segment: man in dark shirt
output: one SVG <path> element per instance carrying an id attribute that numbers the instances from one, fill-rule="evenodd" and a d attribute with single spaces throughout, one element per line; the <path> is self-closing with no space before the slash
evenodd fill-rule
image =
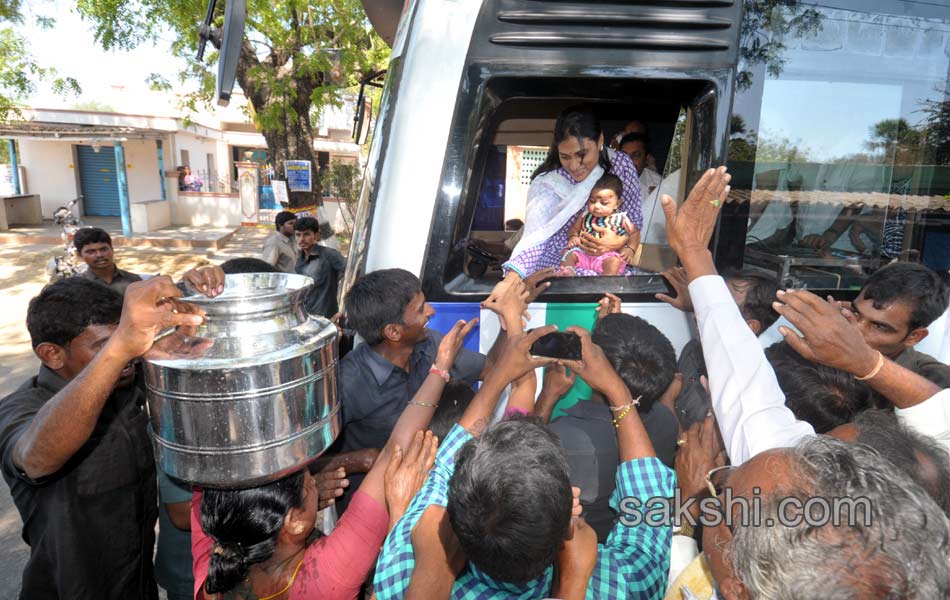
<path id="1" fill-rule="evenodd" d="M 89 268 L 79 276 L 87 279 L 99 282 L 122 294 L 131 283 L 142 280 L 139 275 L 119 269 L 115 263 L 111 237 L 107 232 L 99 228 L 88 227 L 79 229 L 74 235 L 74 245 L 78 254 Z"/>
<path id="2" fill-rule="evenodd" d="M 678 388 L 675 351 L 669 340 L 657 329 L 641 318 L 624 314 L 609 314 L 599 320 L 592 334 L 592 340 L 600 347 L 629 390 L 657 456 L 666 466 L 672 466 L 679 432 L 675 416 L 660 400 L 668 390 L 673 394 Z M 552 422 L 549 427 L 557 434 L 567 454 L 570 467 L 571 485 L 581 489 L 580 500 L 586 521 L 597 533 L 599 543 L 604 543 L 619 516 L 610 508 L 610 499 L 616 487 L 616 472 L 621 460 L 612 413 L 605 398 L 595 392 L 589 401 L 580 401 L 566 411 L 566 415 Z"/>
<path id="3" fill-rule="evenodd" d="M 916 351 L 913 347 L 928 335 L 928 327 L 947 310 L 950 299 L 950 287 L 944 277 L 920 264 L 905 262 L 895 262 L 879 269 L 869 277 L 859 295 L 852 304 L 852 310 L 864 337 L 869 345 L 897 363 L 944 388 L 950 387 L 950 367 L 927 354 Z"/>
<path id="4" fill-rule="evenodd" d="M 427 329 L 429 318 L 436 313 L 426 301 L 418 278 L 403 269 L 388 269 L 367 274 L 354 283 L 346 298 L 346 320 L 364 341 L 341 360 L 341 383 L 340 396 L 343 416 L 342 451 L 383 447 L 405 405 L 416 393 L 436 363 L 436 356 L 442 337 L 440 333 Z M 471 385 L 482 377 L 486 369 L 487 356 L 462 348 L 448 371 L 451 378 Z"/>
<path id="5" fill-rule="evenodd" d="M 339 281 L 345 270 L 345 260 L 339 252 L 333 249 L 319 245 L 320 238 L 319 223 L 314 217 L 304 217 L 296 220 L 294 227 L 296 241 L 300 251 L 295 268 L 296 273 L 313 278 L 314 282 L 303 303 L 309 313 L 329 318 L 336 314 L 338 310 L 337 294 Z"/>
<path id="6" fill-rule="evenodd" d="M 155 464 L 147 428 L 148 418 L 141 389 L 137 384 L 134 360 L 150 349 L 156 333 L 171 326 L 200 324 L 201 316 L 190 314 L 192 307 L 172 300 L 182 294 L 167 276 L 131 285 L 126 294 L 124 308 L 120 294 L 100 284 L 74 277 L 50 285 L 31 301 L 26 321 L 35 353 L 43 363 L 37 375 L 0 402 L 0 469 L 23 521 L 23 538 L 32 550 L 22 576 L 21 599 L 48 599 L 157 598 L 152 562 L 157 505 Z"/>

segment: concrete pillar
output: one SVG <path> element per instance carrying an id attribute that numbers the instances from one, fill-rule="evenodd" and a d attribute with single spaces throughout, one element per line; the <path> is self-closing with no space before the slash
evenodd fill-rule
<path id="1" fill-rule="evenodd" d="M 116 172 L 119 196 L 120 210 L 123 234 L 126 238 L 130 238 L 132 234 L 131 223 L 131 212 L 130 208 L 126 167 L 124 148 L 121 141 L 115 141 L 114 150 L 116 165 Z"/>
<path id="2" fill-rule="evenodd" d="M 259 208 L 259 188 L 260 182 L 259 164 L 251 161 L 235 163 L 238 173 L 238 184 L 241 210 L 243 218 L 248 222 L 256 222 Z"/>
<path id="3" fill-rule="evenodd" d="M 19 177 L 18 160 L 16 149 L 16 145 L 13 139 L 8 139 L 8 144 L 10 159 L 12 183 L 14 195 L 20 195 L 22 191 Z"/>

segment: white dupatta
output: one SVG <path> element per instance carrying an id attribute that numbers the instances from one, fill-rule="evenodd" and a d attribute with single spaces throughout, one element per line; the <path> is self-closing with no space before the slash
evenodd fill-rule
<path id="1" fill-rule="evenodd" d="M 598 164 L 583 181 L 573 185 L 561 174 L 554 170 L 537 176 L 528 189 L 524 229 L 522 237 L 511 253 L 512 259 L 521 253 L 547 241 L 567 222 L 585 206 L 595 184 L 604 175 L 604 169 Z"/>

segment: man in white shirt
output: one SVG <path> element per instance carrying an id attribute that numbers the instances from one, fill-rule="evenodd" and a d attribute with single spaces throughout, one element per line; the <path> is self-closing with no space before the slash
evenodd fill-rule
<path id="1" fill-rule="evenodd" d="M 703 345 L 714 412 L 733 466 L 730 471 L 710 472 L 707 477 L 721 508 L 724 489 L 731 491 L 731 498 L 759 499 L 766 518 L 783 517 L 783 499 L 870 497 L 873 522 L 817 523 L 792 524 L 782 521 L 730 524 L 728 519 L 704 528 L 704 545 L 711 570 L 723 597 L 829 597 L 840 591 L 849 598 L 946 597 L 950 590 L 950 522 L 924 490 L 888 461 L 866 447 L 815 435 L 810 425 L 796 420 L 784 403 L 784 398 L 762 349 L 715 268 L 708 246 L 720 208 L 729 191 L 724 167 L 704 174 L 679 211 L 671 197 L 662 197 L 670 246 L 676 251 L 686 271 Z M 910 426 L 944 440 L 950 427 L 950 390 L 940 391 L 934 384 L 900 367 L 866 345 L 859 330 L 842 315 L 840 307 L 806 292 L 780 293 L 776 310 L 802 331 L 804 338 L 785 327 L 781 328 L 787 342 L 805 357 L 854 374 L 895 403 L 897 416 Z M 730 504 L 723 515 L 735 516 Z"/>
<path id="2" fill-rule="evenodd" d="M 289 211 L 281 211 L 275 218 L 276 233 L 266 240 L 263 248 L 262 259 L 283 272 L 294 273 L 298 255 L 298 249 L 294 236 L 294 227 L 296 223 L 297 216 Z"/>

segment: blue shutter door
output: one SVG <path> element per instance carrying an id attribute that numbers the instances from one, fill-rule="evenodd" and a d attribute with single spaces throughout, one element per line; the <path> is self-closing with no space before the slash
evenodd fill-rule
<path id="1" fill-rule="evenodd" d="M 81 146 L 77 146 L 81 190 L 83 195 L 83 206 L 84 214 L 90 216 L 120 216 L 119 198 L 114 150 L 112 147 L 101 147 L 99 152 L 95 152 L 91 146 Z"/>

